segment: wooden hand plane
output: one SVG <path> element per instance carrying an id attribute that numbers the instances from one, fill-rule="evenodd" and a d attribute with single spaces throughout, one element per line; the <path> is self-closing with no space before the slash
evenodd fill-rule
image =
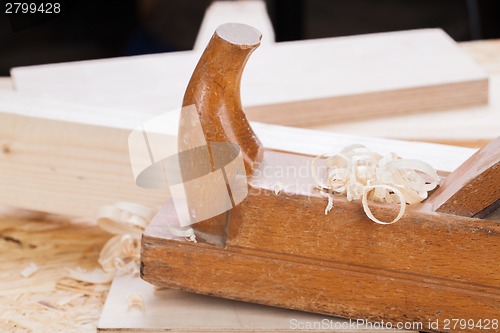
<path id="1" fill-rule="evenodd" d="M 275 170 L 301 170 L 309 167 L 314 156 L 265 149 L 253 131 L 244 114 L 240 99 L 240 82 L 244 66 L 249 56 L 259 45 L 261 36 L 254 28 L 240 24 L 226 24 L 217 29 L 195 70 L 187 89 L 183 105 L 196 105 L 207 142 L 232 142 L 240 146 L 248 179 L 249 192 L 245 200 L 227 212 L 192 225 L 198 242 L 171 238 L 166 226 L 176 223 L 177 216 L 172 202 L 166 203 L 144 233 L 142 240 L 141 277 L 154 285 L 225 298 L 348 318 L 362 318 L 389 322 L 412 321 L 428 322 L 439 321 L 439 326 L 427 330 L 446 331 L 445 320 L 460 319 L 492 324 L 500 318 L 500 220 L 494 214 L 500 202 L 500 137 L 479 151 L 452 173 L 442 174 L 444 181 L 424 202 L 409 206 L 401 220 L 391 225 L 375 224 L 367 218 L 360 203 L 337 195 L 333 197 L 334 209 L 326 216 L 324 210 L 326 201 L 308 174 L 298 175 L 292 172 L 278 174 Z M 396 204 L 369 203 L 375 216 L 391 220 L 400 209 Z M 479 327 L 467 325 L 452 330 L 456 332 L 481 332 Z M 182 147 L 190 133 L 179 128 L 179 142 Z M 276 184 L 283 184 L 277 192 Z"/>

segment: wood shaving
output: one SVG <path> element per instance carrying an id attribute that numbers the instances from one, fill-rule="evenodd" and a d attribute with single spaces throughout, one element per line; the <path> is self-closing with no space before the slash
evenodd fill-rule
<path id="1" fill-rule="evenodd" d="M 325 209 L 325 215 L 327 215 L 332 209 L 334 205 L 333 199 L 333 195 L 332 194 L 321 191 L 320 194 L 328 199 L 328 201 L 327 205 Z"/>
<path id="2" fill-rule="evenodd" d="M 111 282 L 114 276 L 115 272 L 106 272 L 101 269 L 97 268 L 91 271 L 87 271 L 81 268 L 80 266 L 75 269 L 67 269 L 67 277 L 74 279 L 79 281 L 96 284 L 103 284 Z"/>
<path id="3" fill-rule="evenodd" d="M 181 237 L 187 240 L 192 242 L 197 243 L 196 236 L 193 228 L 188 228 L 174 227 L 170 226 L 168 230 L 174 237 Z"/>
<path id="4" fill-rule="evenodd" d="M 20 274 L 25 278 L 27 278 L 31 276 L 36 273 L 39 269 L 39 268 L 35 263 L 31 263 L 25 267 L 21 272 Z"/>
<path id="5" fill-rule="evenodd" d="M 139 309 L 140 311 L 144 313 L 145 311 L 145 305 L 144 300 L 142 295 L 138 293 L 131 293 L 127 295 L 128 305 L 128 309 L 130 310 L 136 308 L 134 309 Z"/>
<path id="6" fill-rule="evenodd" d="M 344 148 L 340 153 L 329 156 L 325 154 L 318 156 L 313 160 L 311 165 L 312 175 L 317 187 L 323 192 L 330 194 L 337 194 L 346 196 L 349 201 L 361 199 L 364 211 L 371 220 L 379 224 L 391 224 L 397 222 L 404 214 L 407 205 L 421 202 L 427 198 L 428 192 L 437 187 L 439 176 L 434 168 L 423 161 L 400 158 L 396 153 L 390 153 L 385 156 L 369 151 L 364 145 L 355 144 Z M 372 213 L 367 200 L 391 203 L 396 203 L 400 205 L 400 210 L 396 218 L 389 222 L 378 220 Z M 319 160 L 323 160 L 326 173 L 326 180 L 320 180 L 317 164 Z M 334 206 L 332 199 L 328 196 L 328 203 L 325 214 Z"/>
<path id="7" fill-rule="evenodd" d="M 281 193 L 284 188 L 284 185 L 280 182 L 278 182 L 273 186 L 273 190 L 275 195 L 279 195 L 279 193 Z"/>
<path id="8" fill-rule="evenodd" d="M 142 234 L 154 216 L 155 211 L 147 207 L 131 203 L 119 202 L 112 206 L 105 206 L 99 211 L 97 222 L 100 228 L 114 235 L 104 246 L 100 252 L 98 262 L 102 268 L 90 271 L 86 271 L 78 266 L 76 269 L 67 269 L 67 276 L 80 281 L 99 284 L 108 283 L 112 280 L 116 273 L 121 274 L 129 274 L 138 275 L 140 262 L 140 242 Z"/>
<path id="9" fill-rule="evenodd" d="M 90 270 L 96 267 L 99 250 L 109 238 L 95 223 L 82 223 L 67 219 L 29 219 L 8 213 L 0 219 L 0 233 L 19 240 L 23 246 L 10 242 L 0 241 L 0 250 L 3 259 L 0 263 L 0 332 L 95 332 L 96 328 L 109 286 L 108 284 L 89 284 L 65 277 L 66 273 L 62 267 L 71 267 L 80 266 Z M 24 278 L 12 279 L 20 274 L 20 268 L 28 267 L 33 262 L 40 268 L 36 273 Z"/>
<path id="10" fill-rule="evenodd" d="M 119 202 L 112 206 L 105 206 L 100 209 L 97 220 L 98 225 L 104 230 L 105 230 L 112 234 L 116 235 L 131 234 L 140 236 L 148 225 L 154 216 L 155 211 L 147 207 L 132 203 Z"/>

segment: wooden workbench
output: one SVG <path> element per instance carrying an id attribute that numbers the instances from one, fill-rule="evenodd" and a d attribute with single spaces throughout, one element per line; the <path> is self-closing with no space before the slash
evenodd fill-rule
<path id="1" fill-rule="evenodd" d="M 97 259 L 102 246 L 110 236 L 98 228 L 94 222 L 36 213 L 6 209 L 1 209 L 0 214 L 0 250 L 2 254 L 0 262 L 0 331 L 26 331 L 25 327 L 34 331 L 40 328 L 67 331 L 94 332 L 96 327 L 109 285 L 94 285 L 79 283 L 65 277 L 65 267 L 73 268 L 79 266 L 89 269 L 97 267 Z M 492 75 L 500 76 L 500 40 L 464 43 L 460 46 L 467 52 Z M 469 137 L 463 139 L 458 138 L 450 143 L 472 147 L 482 147 L 485 142 Z M 21 271 L 32 262 L 39 266 L 39 271 L 27 278 L 21 277 Z M 0 78 L 0 89 L 11 89 L 11 83 L 8 78 Z M 327 125 L 330 130 L 347 125 Z M 491 92 L 496 95 L 500 94 L 500 88 Z M 451 119 L 454 114 L 446 113 Z M 352 128 L 356 128 L 356 124 L 351 124 Z M 437 140 L 449 143 L 449 140 Z M 369 126 L 366 123 L 358 126 Z"/>

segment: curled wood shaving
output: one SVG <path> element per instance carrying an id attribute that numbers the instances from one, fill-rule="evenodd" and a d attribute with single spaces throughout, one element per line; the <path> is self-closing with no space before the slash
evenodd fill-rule
<path id="1" fill-rule="evenodd" d="M 328 201 L 327 205 L 325 209 L 325 215 L 327 215 L 332 209 L 334 205 L 333 199 L 333 195 L 331 193 L 323 192 L 323 191 L 319 193 L 328 199 Z"/>
<path id="2" fill-rule="evenodd" d="M 74 269 L 68 269 L 68 277 L 84 282 L 95 283 L 106 283 L 110 282 L 116 274 L 127 274 L 138 275 L 140 263 L 140 248 L 141 236 L 144 231 L 154 216 L 155 211 L 147 207 L 131 203 L 120 202 L 112 206 L 105 206 L 99 211 L 97 222 L 100 228 L 114 235 L 101 249 L 98 262 L 102 268 L 88 272 L 80 268 Z M 170 227 L 169 230 L 174 237 L 182 237 L 189 241 L 196 242 L 196 237 L 192 228 Z"/>
<path id="3" fill-rule="evenodd" d="M 98 261 L 101 267 L 88 272 L 78 267 L 77 269 L 68 269 L 68 276 L 79 281 L 98 284 L 111 282 L 116 273 L 123 274 L 132 274 L 136 275 L 139 273 L 140 257 L 140 238 L 143 232 L 154 216 L 155 211 L 143 206 L 131 203 L 120 202 L 112 206 L 106 206 L 101 209 L 98 215 L 97 222 L 100 228 L 114 235 L 104 246 L 101 250 Z"/>
<path id="4" fill-rule="evenodd" d="M 281 182 L 277 182 L 273 187 L 273 191 L 275 195 L 279 195 L 279 193 L 281 193 L 284 188 L 284 186 Z"/>
<path id="5" fill-rule="evenodd" d="M 193 229 L 191 228 L 184 228 L 176 227 L 178 228 L 170 227 L 169 226 L 169 231 L 173 236 L 177 237 L 181 237 L 191 242 L 197 243 L 196 236 Z"/>
<path id="6" fill-rule="evenodd" d="M 361 199 L 364 211 L 371 220 L 380 224 L 391 224 L 397 222 L 404 214 L 407 203 L 412 204 L 420 202 L 427 198 L 428 192 L 436 188 L 439 178 L 435 169 L 423 161 L 401 158 L 395 153 L 390 153 L 385 156 L 369 151 L 364 145 L 355 144 L 344 148 L 340 153 L 329 156 L 325 154 L 319 156 L 314 159 L 311 166 L 312 176 L 318 188 L 327 194 L 334 194 L 345 195 L 349 201 Z M 368 204 L 368 200 L 391 203 L 396 203 L 400 205 L 400 211 L 394 220 L 389 222 L 378 220 L 371 211 Z M 319 179 L 317 163 L 322 159 L 326 168 L 326 180 Z M 329 201 L 325 213 L 329 212 L 333 204 L 331 197 L 327 196 Z"/>
<path id="7" fill-rule="evenodd" d="M 39 269 L 39 268 L 35 263 L 31 263 L 25 267 L 21 272 L 20 274 L 25 278 L 27 278 L 31 276 L 36 273 Z"/>
<path id="8" fill-rule="evenodd" d="M 132 203 L 119 202 L 112 206 L 106 206 L 102 207 L 98 215 L 97 224 L 104 230 L 116 235 L 124 234 L 141 235 L 154 216 L 155 211 L 147 207 Z"/>
<path id="9" fill-rule="evenodd" d="M 134 308 L 138 309 L 142 312 L 144 313 L 145 311 L 145 305 L 144 300 L 142 295 L 138 293 L 131 293 L 127 295 L 128 305 L 128 309 L 130 310 Z"/>

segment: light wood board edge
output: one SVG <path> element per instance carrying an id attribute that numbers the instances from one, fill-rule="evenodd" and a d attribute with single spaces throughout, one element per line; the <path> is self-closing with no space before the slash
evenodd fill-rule
<path id="1" fill-rule="evenodd" d="M 156 209 L 169 198 L 168 192 L 143 189 L 136 186 L 132 175 L 128 153 L 127 138 L 131 131 L 153 116 L 130 112 L 123 116 L 119 110 L 84 106 L 76 104 L 60 102 L 11 92 L 0 91 L 0 183 L 0 202 L 5 205 L 60 214 L 74 215 L 94 218 L 99 207 L 121 201 L 130 201 Z M 254 129 L 266 148 L 304 154 L 317 155 L 327 152 L 335 152 L 352 143 L 360 143 L 379 153 L 394 151 L 405 157 L 425 160 L 437 169 L 449 172 L 455 169 L 474 153 L 473 149 L 423 143 L 361 137 L 257 123 L 253 123 Z M 172 121 L 170 128 L 175 134 L 178 122 Z"/>

